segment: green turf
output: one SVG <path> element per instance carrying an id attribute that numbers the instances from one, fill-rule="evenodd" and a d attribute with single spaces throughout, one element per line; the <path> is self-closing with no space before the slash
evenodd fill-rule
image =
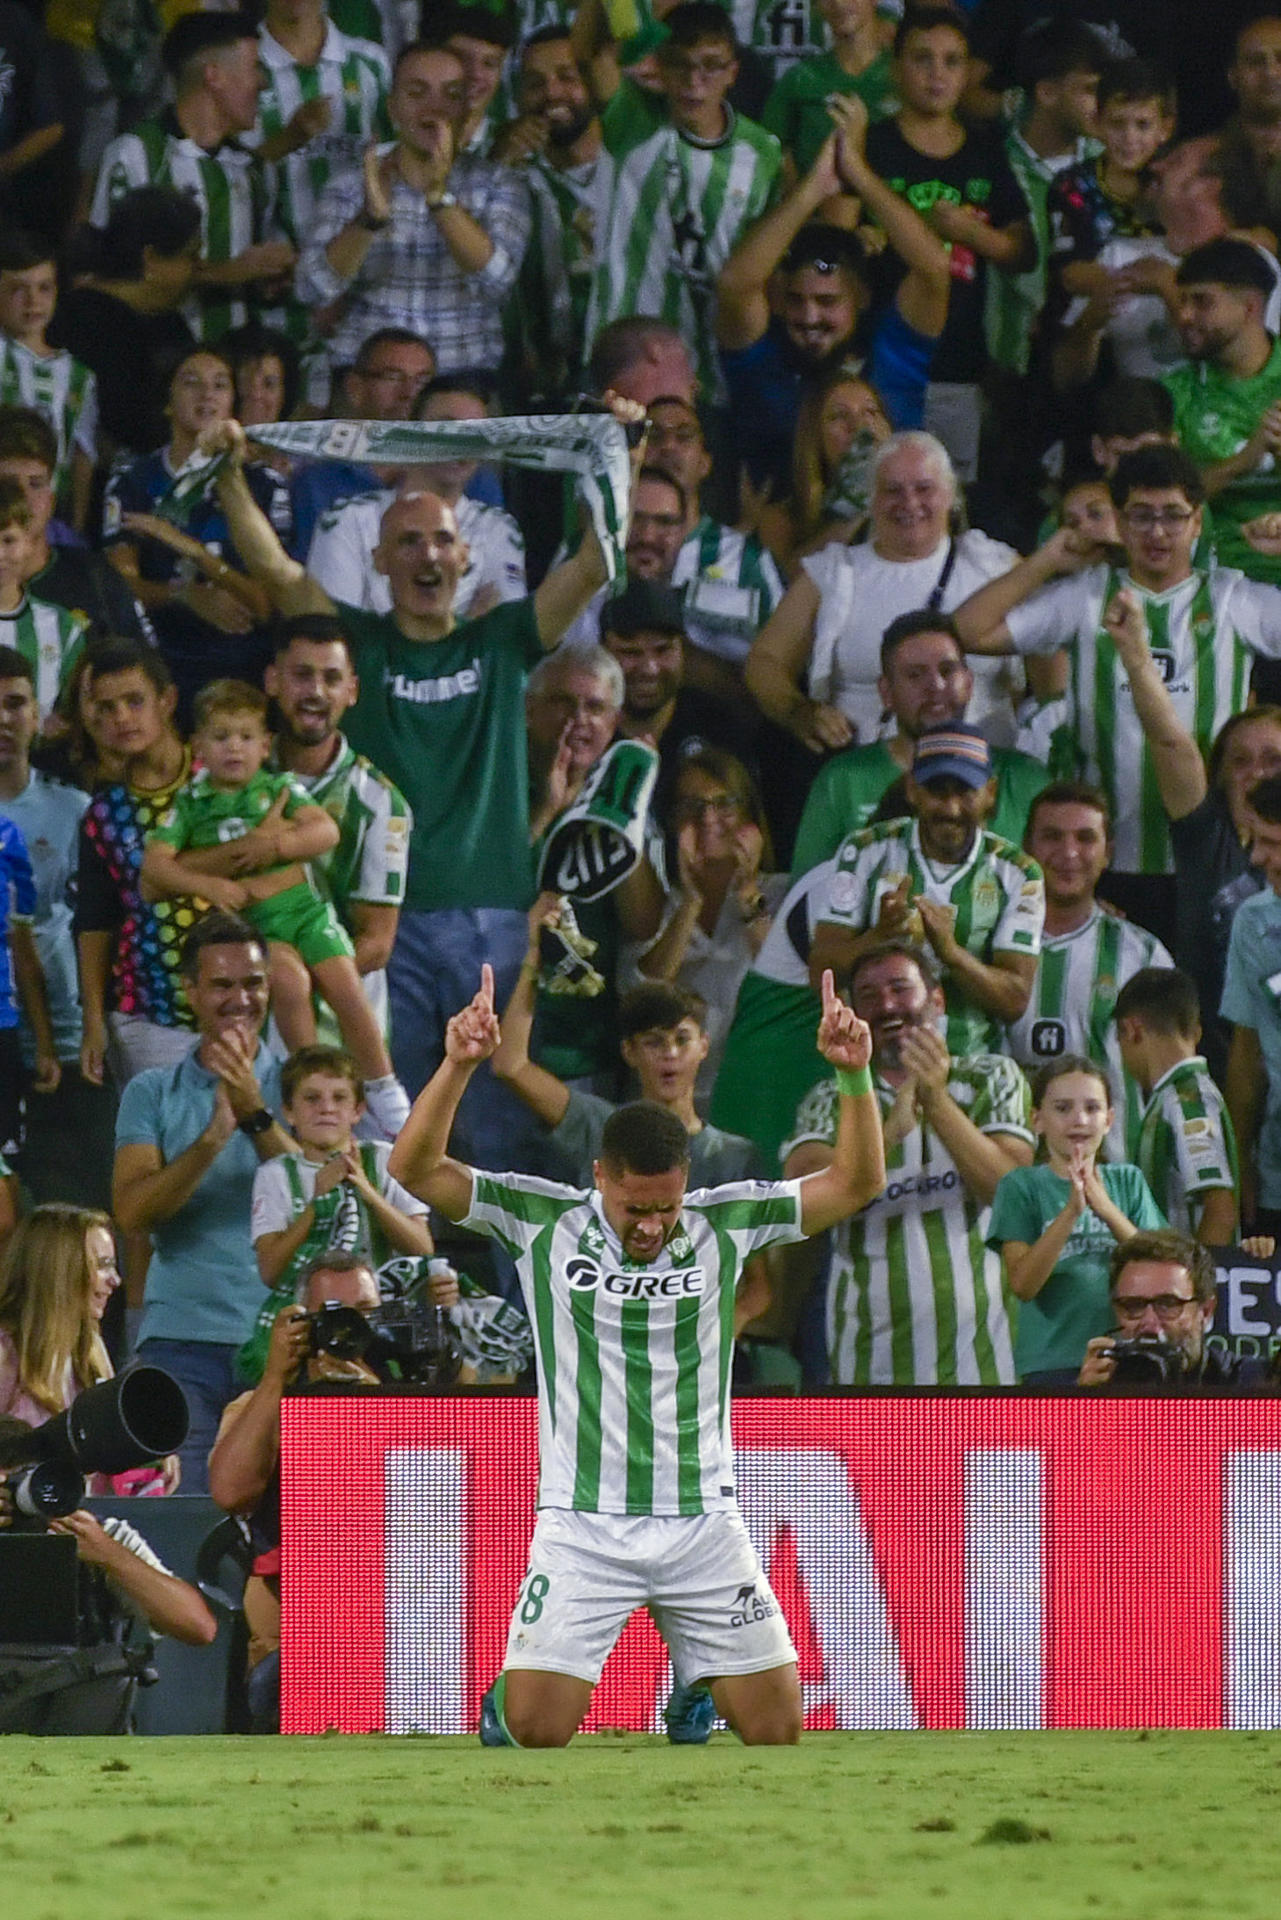
<path id="1" fill-rule="evenodd" d="M 794 1751 L 745 1751 L 723 1735 L 706 1748 L 677 1750 L 642 1736 L 582 1740 L 564 1754 L 483 1751 L 472 1742 L 420 1739 L 0 1741 L 0 1907 L 13 1920 L 179 1920 L 185 1915 L 360 1920 L 438 1913 L 455 1920 L 730 1920 L 915 1920 L 1093 1920 L 1093 1916 L 1275 1915 L 1281 1906 L 1275 1833 L 1281 1784 L 1281 1739 L 1268 1734 L 816 1735 Z"/>

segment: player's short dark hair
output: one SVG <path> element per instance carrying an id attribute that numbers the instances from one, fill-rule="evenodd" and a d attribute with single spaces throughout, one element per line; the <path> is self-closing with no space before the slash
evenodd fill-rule
<path id="1" fill-rule="evenodd" d="M 1193 1040 L 1200 1029 L 1200 1004 L 1195 982 L 1179 968 L 1147 967 L 1138 970 L 1122 985 L 1115 1003 L 1113 1017 L 1116 1022 L 1131 1015 L 1140 1018 L 1151 1031 L 1162 1036 Z"/>
<path id="2" fill-rule="evenodd" d="M 161 48 L 162 64 L 180 92 L 198 77 L 198 69 L 211 55 L 225 50 L 246 39 L 257 41 L 257 28 L 248 13 L 200 12 L 186 14 L 178 19 L 165 36 Z"/>
<path id="3" fill-rule="evenodd" d="M 606 1119 L 601 1138 L 601 1161 L 615 1174 L 631 1173 L 646 1176 L 653 1176 L 688 1167 L 690 1160 L 690 1139 L 682 1121 L 670 1110 L 654 1102 L 641 1100 L 619 1107 Z"/>
<path id="4" fill-rule="evenodd" d="M 1052 1084 L 1060 1078 L 1076 1073 L 1095 1078 L 1102 1086 L 1110 1106 L 1114 1100 L 1114 1091 L 1109 1071 L 1087 1055 L 1075 1053 L 1066 1053 L 1042 1065 L 1033 1076 L 1031 1087 L 1033 1107 L 1038 1108 L 1042 1105 Z"/>
<path id="5" fill-rule="evenodd" d="M 56 261 L 57 256 L 55 247 L 44 238 L 25 229 L 7 228 L 0 231 L 0 272 L 24 272 Z"/>
<path id="6" fill-rule="evenodd" d="M 1168 72 L 1156 62 L 1134 57 L 1110 59 L 1105 65 L 1099 79 L 1098 102 L 1100 110 L 1109 102 L 1136 103 L 1154 100 L 1168 113 L 1172 113 L 1176 103 L 1175 85 Z"/>
<path id="7" fill-rule="evenodd" d="M 1259 249 L 1249 241 L 1222 236 L 1196 247 L 1183 258 L 1176 271 L 1176 283 L 1181 287 L 1210 284 L 1241 291 L 1256 291 L 1267 301 L 1276 287 L 1276 274 Z"/>
<path id="8" fill-rule="evenodd" d="M 1107 48 L 1100 34 L 1085 22 L 1072 19 L 1044 19 L 1037 21 L 1020 36 L 1014 55 L 1013 77 L 1015 85 L 1030 97 L 1040 83 L 1063 79 L 1073 72 L 1101 74 L 1109 59 Z"/>
<path id="9" fill-rule="evenodd" d="M 453 4 L 446 6 L 432 16 L 432 38 L 446 40 L 456 35 L 477 39 L 487 44 L 509 50 L 516 45 L 519 36 L 517 18 L 502 6 Z"/>
<path id="10" fill-rule="evenodd" d="M 181 951 L 180 968 L 183 978 L 194 981 L 199 977 L 201 955 L 207 947 L 248 945 L 258 948 L 266 958 L 266 948 L 263 938 L 248 920 L 238 914 L 212 908 L 203 915 L 186 937 Z"/>
<path id="11" fill-rule="evenodd" d="M 923 608 L 909 611 L 898 616 L 884 629 L 880 650 L 880 669 L 882 674 L 888 674 L 894 656 L 902 645 L 911 639 L 924 634 L 942 634 L 954 642 L 958 652 L 963 656 L 964 650 L 954 619 L 951 614 Z"/>
<path id="12" fill-rule="evenodd" d="M 0 406 L 0 460 L 18 459 L 35 460 L 46 466 L 51 476 L 58 464 L 58 445 L 56 433 L 47 417 L 35 408 L 17 405 Z"/>
<path id="13" fill-rule="evenodd" d="M 1210 1250 L 1189 1235 L 1172 1228 L 1138 1231 L 1114 1248 L 1109 1261 L 1109 1293 L 1116 1293 L 1125 1267 L 1143 1261 L 1177 1264 L 1186 1270 L 1193 1288 L 1193 1299 L 1202 1303 L 1217 1298 L 1216 1266 Z"/>
<path id="14" fill-rule="evenodd" d="M 137 669 L 145 676 L 157 694 L 164 694 L 174 686 L 173 678 L 166 662 L 157 648 L 138 639 L 123 636 L 107 638 L 90 644 L 85 651 L 86 679 L 91 687 L 100 678 Z"/>
<path id="15" fill-rule="evenodd" d="M 322 1044 L 312 1044 L 295 1050 L 281 1067 L 280 1081 L 282 1101 L 287 1105 L 291 1103 L 303 1080 L 314 1074 L 323 1074 L 328 1077 L 348 1081 L 359 1099 L 363 1099 L 363 1079 L 356 1061 L 350 1053 L 342 1047 Z"/>
<path id="16" fill-rule="evenodd" d="M 1182 491 L 1193 509 L 1202 505 L 1206 497 L 1203 479 L 1195 461 L 1182 447 L 1163 444 L 1149 444 L 1122 455 L 1109 481 L 1109 492 L 1115 507 L 1123 508 L 1131 493 L 1138 489 Z"/>
<path id="17" fill-rule="evenodd" d="M 903 936 L 891 936 L 863 949 L 850 967 L 845 986 L 847 991 L 852 992 L 858 977 L 868 966 L 893 958 L 905 958 L 915 965 L 928 990 L 932 992 L 941 987 L 941 976 L 931 956 L 919 945 Z"/>
<path id="18" fill-rule="evenodd" d="M 1281 825 L 1281 775 L 1271 775 L 1257 782 L 1249 791 L 1247 799 L 1251 808 L 1267 825 Z"/>
<path id="19" fill-rule="evenodd" d="M 732 21 L 726 9 L 714 0 L 682 0 L 664 16 L 662 24 L 667 29 L 667 37 L 660 50 L 660 55 L 670 49 L 686 49 L 711 40 L 718 41 L 726 47 L 734 58 L 738 55 L 738 45 Z"/>
<path id="20" fill-rule="evenodd" d="M 901 55 L 909 34 L 918 31 L 924 32 L 944 27 L 954 30 L 962 40 L 968 51 L 971 45 L 970 29 L 967 20 L 950 4 L 926 4 L 908 7 L 895 30 L 892 47 L 895 56 Z"/>
<path id="21" fill-rule="evenodd" d="M 682 519 L 688 514 L 689 500 L 688 492 L 683 484 L 664 468 L 647 462 L 638 471 L 636 477 L 637 484 L 642 481 L 663 484 L 675 493 L 681 505 Z"/>
<path id="22" fill-rule="evenodd" d="M 1065 805 L 1078 805 L 1097 811 L 1102 817 L 1106 834 L 1110 837 L 1112 826 L 1112 812 L 1108 798 L 1099 786 L 1080 780 L 1062 780 L 1050 783 L 1039 791 L 1029 806 L 1024 837 L 1025 848 L 1030 840 L 1038 812 L 1046 806 Z"/>
<path id="23" fill-rule="evenodd" d="M 0 680 L 25 679 L 34 691 L 35 685 L 35 670 L 31 662 L 15 648 L 6 645 L 0 647 Z"/>
<path id="24" fill-rule="evenodd" d="M 1173 437 L 1175 416 L 1173 394 L 1160 381 L 1136 376 L 1123 376 L 1109 383 L 1099 394 L 1094 407 L 1092 430 L 1101 439 L 1117 438 L 1136 439 L 1143 434 L 1154 433 L 1169 438 Z"/>
<path id="25" fill-rule="evenodd" d="M 690 990 L 666 981 L 654 981 L 640 984 L 623 995 L 618 1003 L 617 1028 L 620 1040 L 626 1041 L 643 1032 L 674 1029 L 685 1019 L 692 1019 L 703 1033 L 707 1029 L 707 1005 L 703 997 Z"/>
<path id="26" fill-rule="evenodd" d="M 354 658 L 349 637 L 342 623 L 335 615 L 318 613 L 296 615 L 277 621 L 272 630 L 274 659 L 279 660 L 295 640 L 321 644 L 341 644 L 347 653 L 349 662 L 354 668 Z"/>

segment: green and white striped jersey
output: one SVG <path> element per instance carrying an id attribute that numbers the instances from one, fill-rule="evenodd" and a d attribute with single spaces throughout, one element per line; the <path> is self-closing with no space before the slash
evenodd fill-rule
<path id="1" fill-rule="evenodd" d="M 55 495 L 61 495 L 68 480 L 73 448 L 79 448 L 92 463 L 96 460 L 98 411 L 95 375 L 67 351 L 59 350 L 40 356 L 21 344 L 0 334 L 0 406 L 22 406 L 36 410 L 45 417 L 57 435 L 58 452 L 53 484 Z"/>
<path id="2" fill-rule="evenodd" d="M 704 513 L 679 549 L 670 584 L 685 590 L 686 634 L 697 646 L 738 664 L 745 660 L 753 640 L 782 597 L 783 587 L 775 561 L 755 536 L 725 526 Z"/>
<path id="3" fill-rule="evenodd" d="M 332 768 L 315 777 L 292 774 L 311 802 L 324 808 L 338 826 L 340 837 L 334 849 L 310 863 L 349 932 L 353 932 L 350 908 L 356 903 L 401 907 L 404 896 L 413 813 L 397 787 L 345 740 Z M 384 1034 L 388 1031 L 389 1011 L 385 971 L 362 974 L 362 988 Z M 336 1021 L 326 1002 L 316 999 L 318 1037 L 329 1044 L 342 1044 Z M 270 765 L 280 771 L 274 752 Z"/>
<path id="4" fill-rule="evenodd" d="M 1118 1161 L 1135 1161 L 1142 1098 L 1136 1083 L 1123 1072 L 1113 1013 L 1119 990 L 1135 972 L 1145 967 L 1172 968 L 1174 960 L 1155 936 L 1097 903 L 1087 920 L 1077 930 L 1061 935 L 1045 934 L 1032 994 L 1025 1015 L 1007 1028 L 1009 1050 L 1028 1073 L 1067 1053 L 1085 1054 L 1109 1072 L 1114 1092 L 1115 1118 L 1107 1142 L 1107 1158 Z"/>
<path id="5" fill-rule="evenodd" d="M 360 165 L 365 147 L 392 137 L 385 100 L 390 87 L 390 69 L 383 49 L 371 41 L 351 38 L 330 23 L 318 62 L 308 68 L 297 63 L 265 27 L 259 30 L 259 54 L 262 79 L 254 140 L 261 140 L 283 131 L 301 106 L 320 97 L 332 101 L 329 127 L 299 150 L 276 163 L 278 190 L 275 215 L 286 237 L 300 249 L 309 235 L 322 191 L 334 174 Z"/>
<path id="6" fill-rule="evenodd" d="M 883 897 L 897 890 L 907 875 L 911 898 L 923 897 L 955 909 L 954 934 L 961 948 L 988 964 L 1000 952 L 1036 957 L 1040 952 L 1044 914 L 1044 886 L 1040 867 L 1014 845 L 989 832 L 980 830 L 968 857 L 956 866 L 940 867 L 923 855 L 917 821 L 907 818 L 869 827 L 848 836 L 837 851 L 835 867 L 818 919 L 862 934 L 875 926 Z M 946 1040 L 954 1057 L 1006 1050 L 1006 1029 L 1002 1023 L 963 994 L 945 974 L 943 983 L 947 1014 Z"/>
<path id="7" fill-rule="evenodd" d="M 1082 777 L 1101 786 L 1112 804 L 1115 869 L 1154 875 L 1174 871 L 1168 829 L 1149 749 L 1110 635 L 1102 626 L 1103 613 L 1121 586 L 1133 593 L 1144 609 L 1152 649 L 1180 720 L 1206 754 L 1223 723 L 1245 706 L 1253 654 L 1281 657 L 1281 593 L 1232 569 L 1194 570 L 1188 578 L 1160 594 L 1149 593 L 1125 575 L 1103 566 L 1053 583 L 1007 614 L 1006 624 L 1019 654 L 1069 651 L 1069 686 L 1052 746 L 1051 777 Z M 1034 731 L 1016 743 L 1045 757 L 1042 736 Z"/>
<path id="8" fill-rule="evenodd" d="M 82 653 L 90 625 L 81 615 L 55 604 L 24 595 L 20 606 L 10 613 L 0 612 L 0 644 L 16 649 L 33 669 L 36 699 L 42 721 L 47 719 L 66 680 Z"/>
<path id="9" fill-rule="evenodd" d="M 1174 1065 L 1156 1082 L 1143 1109 L 1135 1159 L 1171 1226 L 1195 1236 L 1206 1194 L 1227 1187 L 1239 1196 L 1239 1167 L 1236 1138 L 1224 1098 L 1210 1074 L 1205 1059 L 1196 1055 Z"/>
<path id="10" fill-rule="evenodd" d="M 714 333 L 715 281 L 744 230 L 773 204 L 780 177 L 781 151 L 777 138 L 727 107 L 728 129 L 718 142 L 702 143 L 678 131 L 664 104 L 624 79 L 603 115 L 605 146 L 597 178 L 597 265 L 586 329 L 588 342 L 609 320 L 632 315 L 654 316 L 678 327 L 693 348 L 704 394 L 712 401 L 724 395 Z"/>
<path id="11" fill-rule="evenodd" d="M 735 1289 L 745 1261 L 759 1249 L 800 1241 L 801 1183 L 742 1182 L 694 1192 L 687 1197 L 675 1230 L 655 1264 L 630 1262 L 603 1213 L 600 1196 L 528 1176 L 473 1171 L 473 1199 L 464 1225 L 499 1241 L 515 1260 L 535 1343 L 539 1404 L 539 1506 L 618 1514 L 695 1515 L 735 1504 L 729 1386 Z"/>
<path id="12" fill-rule="evenodd" d="M 524 169 L 534 219 L 512 306 L 512 319 L 535 390 L 554 397 L 566 394 L 576 385 L 587 351 L 587 315 L 596 263 L 596 231 L 598 184 L 602 155 L 574 168 L 557 169 L 542 155 L 533 155 Z"/>
<path id="13" fill-rule="evenodd" d="M 274 236 L 269 227 L 276 194 L 275 171 L 234 140 L 224 141 L 213 155 L 183 134 L 170 109 L 110 141 L 102 158 L 90 216 L 92 226 L 105 228 L 113 204 L 129 190 L 146 185 L 164 185 L 187 192 L 196 202 L 201 212 L 201 258 L 218 264 L 236 258 L 252 246 Z M 250 309 L 240 290 L 211 288 L 188 299 L 182 310 L 197 340 L 215 342 L 248 320 Z"/>
<path id="14" fill-rule="evenodd" d="M 984 1244 L 991 1208 L 970 1194 L 950 1152 L 933 1130 L 921 1123 L 887 1149 L 887 1187 L 874 1202 L 835 1230 L 826 1294 L 827 1347 L 832 1383 L 840 1385 L 995 1385 L 1015 1382 L 1010 1304 L 1005 1295 L 1000 1258 Z M 1008 1056 L 983 1054 L 953 1061 L 947 1090 L 980 1132 L 1032 1143 L 1029 1090 L 1021 1070 Z M 783 1159 L 807 1140 L 831 1146 L 836 1139 L 838 1095 L 834 1079 L 815 1084 L 798 1109 L 793 1136 L 780 1151 Z M 876 1075 L 875 1084 L 883 1121 L 894 1105 L 895 1091 Z"/>
<path id="15" fill-rule="evenodd" d="M 797 62 L 827 46 L 827 36 L 819 6 L 812 0 L 726 0 L 726 9 L 731 17 L 739 45 L 752 48 L 768 66 L 775 81 Z"/>

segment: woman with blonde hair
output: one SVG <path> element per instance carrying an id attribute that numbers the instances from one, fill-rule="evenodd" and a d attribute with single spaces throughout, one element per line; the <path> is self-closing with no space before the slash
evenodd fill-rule
<path id="1" fill-rule="evenodd" d="M 103 1313 L 120 1282 L 112 1223 L 107 1213 L 63 1203 L 40 1205 L 17 1224 L 0 1261 L 0 1412 L 35 1427 L 65 1409 L 83 1389 L 112 1376 L 113 1368 L 100 1332 Z M 146 1467 L 115 1476 L 91 1475 L 91 1492 L 171 1492 L 177 1484 L 177 1459 L 165 1462 L 161 1473 Z"/>

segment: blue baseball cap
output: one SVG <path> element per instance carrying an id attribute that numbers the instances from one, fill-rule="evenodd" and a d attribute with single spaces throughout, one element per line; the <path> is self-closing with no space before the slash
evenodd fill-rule
<path id="1" fill-rule="evenodd" d="M 938 726 L 925 730 L 916 740 L 911 771 L 912 778 L 920 785 L 948 777 L 959 780 L 972 789 L 982 788 L 994 775 L 989 744 L 978 728 L 962 723 Z"/>

